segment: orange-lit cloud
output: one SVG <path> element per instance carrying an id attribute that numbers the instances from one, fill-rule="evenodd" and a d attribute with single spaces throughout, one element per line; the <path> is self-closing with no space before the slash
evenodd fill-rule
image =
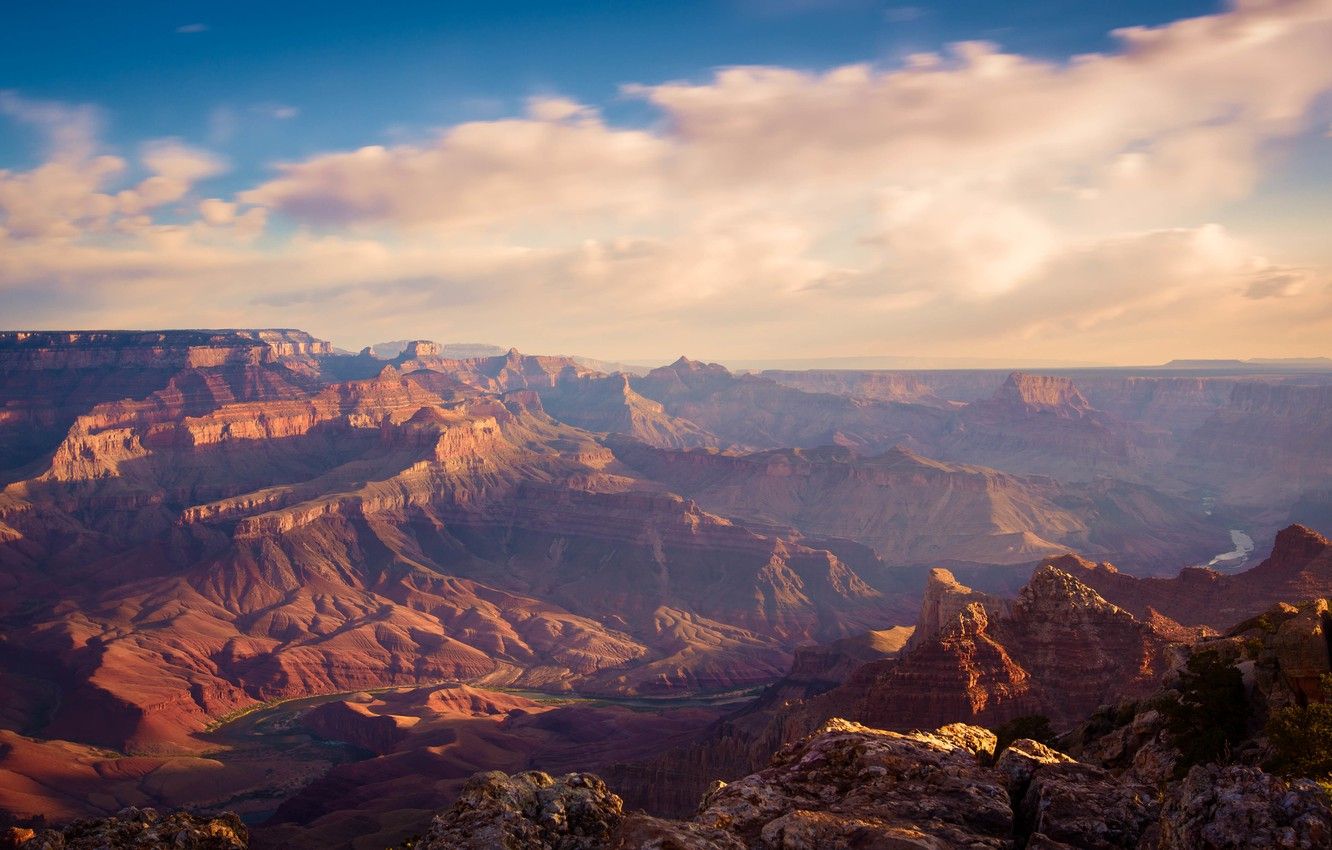
<path id="1" fill-rule="evenodd" d="M 305 325 L 352 345 L 406 335 L 483 337 L 524 347 L 634 357 L 686 350 L 705 356 L 825 355 L 859 353 L 1011 355 L 1135 362 L 1185 354 L 1282 354 L 1321 351 L 1332 334 L 1331 257 L 1277 257 L 1226 216 L 1255 192 L 1277 162 L 1276 144 L 1320 132 L 1315 104 L 1332 89 L 1332 0 L 1246 0 L 1228 13 L 1119 33 L 1120 49 L 1056 65 L 971 42 L 891 68 L 853 65 L 818 73 L 771 67 L 722 69 L 705 82 L 625 86 L 661 112 L 654 129 L 615 127 L 591 106 L 559 98 L 534 98 L 523 117 L 458 124 L 421 143 L 336 152 L 279 165 L 274 178 L 224 198 L 194 196 L 195 185 L 225 167 L 217 155 L 165 140 L 144 146 L 141 165 L 151 176 L 113 193 L 127 163 L 99 153 L 87 114 L 10 98 L 6 111 L 47 128 L 54 153 L 37 169 L 0 175 L 0 291 L 87 292 L 70 322 Z M 202 285 L 211 295 L 202 308 L 190 295 Z"/>

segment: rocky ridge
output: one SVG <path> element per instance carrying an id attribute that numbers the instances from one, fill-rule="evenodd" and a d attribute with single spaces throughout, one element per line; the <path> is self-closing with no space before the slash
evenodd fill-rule
<path id="1" fill-rule="evenodd" d="M 1155 693 L 1185 656 L 1170 626 L 1145 622 L 1109 602 L 1069 574 L 1048 566 L 1038 569 L 1015 599 L 1003 599 L 970 590 L 944 569 L 932 572 L 913 634 L 900 653 L 870 660 L 850 669 L 839 684 L 811 687 L 799 677 L 774 684 L 754 703 L 717 723 L 695 742 L 668 751 L 645 763 L 621 765 L 607 775 L 634 805 L 681 815 L 713 778 L 730 779 L 759 769 L 781 745 L 807 734 L 835 716 L 883 729 L 903 732 L 955 721 L 996 726 L 1019 716 L 1044 714 L 1061 727 L 1070 727 L 1101 706 L 1128 696 L 1145 697 Z"/>
<path id="2" fill-rule="evenodd" d="M 1200 766 L 1164 793 L 1023 738 L 995 755 L 995 736 L 983 728 L 957 724 L 926 732 L 894 733 L 836 719 L 775 755 L 769 768 L 708 792 L 692 819 L 682 822 L 625 813 L 622 801 L 595 776 L 572 774 L 557 779 L 542 773 L 480 775 L 469 782 L 456 805 L 436 818 L 429 832 L 414 846 L 420 850 L 519 848 L 574 850 L 644 850 L 667 847 L 683 850 L 812 850 L 816 848 L 1080 848 L 1084 850 L 1194 850 L 1198 848 L 1320 848 L 1332 840 L 1332 810 L 1324 793 L 1308 780 L 1285 781 L 1251 768 Z"/>
<path id="3" fill-rule="evenodd" d="M 1271 554 L 1254 568 L 1230 576 L 1207 568 L 1186 568 L 1173 578 L 1139 578 L 1120 571 L 1108 563 L 1093 563 L 1072 553 L 1046 562 L 1073 575 L 1108 598 L 1142 618 L 1154 611 L 1187 626 L 1203 626 L 1216 630 L 1225 629 L 1276 604 L 1287 600 L 1306 600 L 1332 595 L 1332 541 L 1303 525 L 1292 525 L 1277 533 Z"/>
<path id="4" fill-rule="evenodd" d="M 129 807 L 108 818 L 79 820 L 59 829 L 37 829 L 14 827 L 0 833 L 0 850 L 157 850 L 168 847 L 184 850 L 245 850 L 249 845 L 248 830 L 233 813 L 206 818 L 177 811 L 164 815 L 151 808 L 142 809 Z"/>

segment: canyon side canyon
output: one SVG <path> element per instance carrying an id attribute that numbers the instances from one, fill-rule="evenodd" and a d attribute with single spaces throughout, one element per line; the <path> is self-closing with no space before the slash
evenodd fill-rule
<path id="1" fill-rule="evenodd" d="M 1332 847 L 1332 814 L 1317 769 L 1282 761 L 1280 722 L 1332 700 L 1332 436 L 1332 370 L 1300 363 L 1178 364 L 1139 369 L 738 371 L 685 358 L 653 368 L 412 339 L 346 352 L 299 329 L 0 332 L 0 847 L 415 848 L 1041 848 Z M 1224 746 L 1201 757 L 1181 724 L 1205 675 L 1239 688 Z"/>

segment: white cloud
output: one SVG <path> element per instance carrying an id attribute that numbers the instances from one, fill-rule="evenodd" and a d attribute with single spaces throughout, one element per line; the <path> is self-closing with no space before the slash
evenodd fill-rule
<path id="1" fill-rule="evenodd" d="M 658 193 L 669 144 L 648 132 L 613 129 L 604 125 L 595 111 L 566 100 L 535 99 L 528 118 L 460 124 L 441 134 L 432 145 L 368 146 L 352 152 L 323 155 L 303 162 L 282 165 L 280 177 L 239 196 L 245 202 L 273 207 L 301 219 L 322 223 L 393 222 L 407 225 L 505 223 L 513 225 L 541 217 L 565 218 L 571 214 L 609 212 L 636 204 L 643 196 Z"/>
<path id="2" fill-rule="evenodd" d="M 206 24 L 200 23 L 191 23 L 183 25 L 177 27 L 175 32 L 179 34 L 196 34 L 206 32 L 209 28 Z"/>
<path id="3" fill-rule="evenodd" d="M 1232 12 L 1119 33 L 1121 49 L 1054 64 L 971 42 L 891 68 L 854 64 L 819 73 L 776 67 L 727 68 L 704 82 L 630 86 L 624 91 L 659 108 L 662 122 L 649 130 L 613 126 L 593 107 L 563 98 L 534 98 L 520 117 L 459 123 L 424 141 L 330 153 L 280 165 L 274 178 L 229 197 L 194 200 L 195 222 L 159 224 L 153 209 L 182 200 L 224 165 L 214 154 L 161 141 L 142 157 L 153 176 L 113 197 L 104 191 L 125 163 L 95 156 L 86 115 L 56 112 L 70 151 L 29 172 L 0 174 L 0 206 L 11 235 L 0 240 L 0 287 L 54 286 L 143 295 L 162 323 L 207 324 L 189 293 L 205 285 L 218 324 L 306 324 L 356 345 L 377 336 L 485 334 L 545 350 L 594 350 L 627 357 L 686 350 L 712 355 L 923 353 L 1139 360 L 1203 350 L 1222 337 L 1240 353 L 1271 354 L 1332 336 L 1327 258 L 1275 259 L 1225 220 L 1263 182 L 1279 145 L 1322 130 L 1314 105 L 1332 89 L 1332 0 L 1247 0 Z M 290 239 L 255 241 L 272 215 L 297 227 Z M 68 244 L 114 223 L 123 240 Z M 234 131 L 237 112 L 228 108 L 214 124 Z"/>
<path id="4" fill-rule="evenodd" d="M 176 139 L 162 139 L 145 144 L 141 156 L 142 165 L 152 174 L 132 189 L 121 192 L 116 196 L 124 213 L 134 214 L 178 200 L 185 196 L 196 182 L 220 174 L 226 170 L 225 161 L 211 152 L 187 145 Z"/>

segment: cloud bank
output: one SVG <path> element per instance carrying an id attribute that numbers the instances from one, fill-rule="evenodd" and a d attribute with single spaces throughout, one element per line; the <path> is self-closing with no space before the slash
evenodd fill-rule
<path id="1" fill-rule="evenodd" d="M 50 141 L 45 162 L 27 171 L 0 171 L 0 290 L 11 325 L 299 325 L 353 346 L 388 337 L 482 338 L 529 348 L 648 358 L 682 350 L 708 357 L 818 356 L 864 353 L 1032 357 L 1139 362 L 1186 354 L 1276 355 L 1321 352 L 1332 335 L 1332 294 L 1327 259 L 1277 257 L 1228 217 L 1254 197 L 1294 141 L 1324 135 L 1326 97 L 1332 90 L 1332 0 L 1245 0 L 1227 13 L 1117 32 L 1119 49 L 1054 64 L 970 41 L 887 68 L 859 63 L 820 72 L 774 67 L 721 68 L 705 81 L 625 85 L 623 94 L 656 108 L 661 119 L 650 129 L 610 125 L 595 107 L 560 98 L 534 98 L 520 117 L 447 126 L 426 142 L 334 152 L 276 165 L 272 178 L 226 197 L 203 197 L 198 186 L 227 169 L 223 157 L 170 139 L 145 141 L 134 164 L 99 150 L 96 110 L 0 96 L 0 113 L 40 129 Z"/>

